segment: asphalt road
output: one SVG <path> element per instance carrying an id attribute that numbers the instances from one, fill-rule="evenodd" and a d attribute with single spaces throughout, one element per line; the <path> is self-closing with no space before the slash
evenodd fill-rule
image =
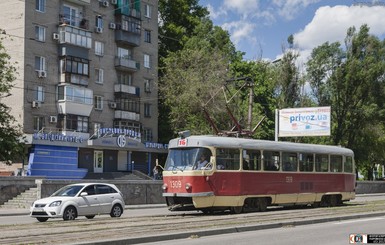
<path id="1" fill-rule="evenodd" d="M 363 219 L 342 221 L 336 221 L 317 224 L 312 224 L 304 226 L 288 226 L 275 229 L 271 229 L 243 232 L 235 234 L 225 234 L 209 236 L 193 236 L 183 239 L 172 240 L 148 243 L 150 245 L 161 245 L 165 244 L 170 245 L 180 245 L 178 244 L 189 245 L 216 244 L 225 245 L 231 245 L 235 244 L 240 245 L 261 244 L 266 245 L 289 244 L 303 244 L 322 245 L 326 244 L 331 245 L 349 244 L 350 235 L 365 234 L 381 234 L 385 237 L 385 230 L 383 227 L 385 220 L 385 216 L 377 217 Z"/>
<path id="2" fill-rule="evenodd" d="M 6 216 L 0 216 L 0 244 L 19 244 L 27 242 L 31 244 L 80 244 L 79 240 L 84 244 L 134 244 L 184 238 L 205 237 L 237 233 L 242 233 L 252 231 L 272 229 L 276 230 L 284 227 L 296 227 L 328 222 L 352 221 L 376 217 L 385 215 L 385 195 L 360 195 L 353 201 L 344 206 L 332 208 L 274 208 L 262 213 L 250 213 L 235 215 L 228 214 L 204 215 L 199 212 L 171 212 L 163 205 L 153 208 L 147 205 L 127 208 L 121 218 L 115 219 L 111 218 L 107 215 L 97 216 L 91 221 L 81 217 L 74 221 L 65 222 L 60 219 L 54 219 L 47 222 L 41 223 L 25 214 L 16 216 L 12 215 Z"/>

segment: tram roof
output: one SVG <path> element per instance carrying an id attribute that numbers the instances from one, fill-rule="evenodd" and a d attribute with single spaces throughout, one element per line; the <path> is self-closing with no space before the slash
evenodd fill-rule
<path id="1" fill-rule="evenodd" d="M 181 138 L 176 138 L 171 140 L 169 144 L 169 148 L 197 147 L 203 147 L 207 146 L 218 147 L 233 148 L 254 149 L 273 150 L 278 151 L 299 152 L 308 153 L 341 154 L 354 156 L 353 150 L 339 146 L 311 144 L 288 142 L 278 141 L 279 142 L 265 140 L 240 138 L 219 136 L 207 135 L 198 135 L 196 136 L 190 136 L 185 138 L 186 146 L 181 146 L 177 144 Z"/>

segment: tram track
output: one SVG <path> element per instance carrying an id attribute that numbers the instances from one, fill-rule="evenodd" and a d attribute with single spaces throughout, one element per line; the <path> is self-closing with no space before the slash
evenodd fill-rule
<path id="1" fill-rule="evenodd" d="M 147 216 L 112 218 L 96 218 L 92 220 L 83 219 L 79 219 L 72 221 L 51 221 L 43 223 L 39 223 L 16 225 L 10 226 L 0 225 L 1 232 L 0 239 L 0 244 L 75 244 L 96 241 L 148 237 L 152 235 L 156 235 L 176 233 L 189 233 L 193 234 L 197 232 L 213 229 L 224 229 L 234 227 L 244 227 L 253 225 L 279 223 L 285 223 L 321 219 L 329 217 L 339 217 L 348 216 L 353 214 L 378 213 L 380 214 L 385 213 L 385 201 L 371 201 L 373 202 L 351 203 L 339 207 L 323 208 L 269 208 L 267 212 L 245 213 L 234 215 L 227 213 L 220 213 L 209 215 L 205 215 L 199 212 L 195 213 L 173 213 L 169 215 Z"/>

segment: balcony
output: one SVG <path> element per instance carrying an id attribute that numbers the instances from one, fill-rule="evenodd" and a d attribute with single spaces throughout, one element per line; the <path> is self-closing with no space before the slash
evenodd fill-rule
<path id="1" fill-rule="evenodd" d="M 141 42 L 140 35 L 140 31 L 139 33 L 135 33 L 123 30 L 116 30 L 115 33 L 115 41 L 118 42 L 125 44 L 131 45 L 136 47 L 140 45 L 140 40 Z"/>
<path id="2" fill-rule="evenodd" d="M 69 83 L 81 85 L 86 86 L 88 86 L 88 77 L 81 75 L 72 74 L 68 73 L 62 73 L 60 77 L 60 83 Z"/>
<path id="3" fill-rule="evenodd" d="M 123 6 L 118 6 L 115 10 L 115 15 L 124 15 L 132 17 L 139 19 L 141 19 L 141 12 L 139 10 L 128 7 L 131 5 L 125 5 Z M 140 9 L 140 8 L 141 7 L 137 8 Z"/>
<path id="4" fill-rule="evenodd" d="M 91 104 L 87 104 L 81 103 L 74 101 L 59 101 L 58 104 L 58 110 L 60 114 L 72 114 L 89 117 L 93 108 L 93 105 Z"/>
<path id="5" fill-rule="evenodd" d="M 140 65 L 139 62 L 134 61 L 127 57 L 116 57 L 115 60 L 115 67 L 123 70 L 130 71 L 136 71 L 140 69 Z"/>
<path id="6" fill-rule="evenodd" d="M 132 112 L 119 110 L 115 110 L 115 119 L 128 120 L 136 121 L 140 121 L 140 114 L 139 114 Z"/>
<path id="7" fill-rule="evenodd" d="M 114 87 L 114 92 L 118 92 L 131 94 L 139 96 L 140 94 L 140 89 L 137 87 L 132 86 L 123 84 L 115 84 Z"/>
<path id="8" fill-rule="evenodd" d="M 58 114 L 73 114 L 78 115 L 85 116 L 89 117 L 93 108 L 93 91 L 87 88 L 71 85 L 59 85 L 57 90 L 58 104 Z"/>
<path id="9" fill-rule="evenodd" d="M 87 30 L 89 29 L 89 20 L 85 18 L 81 15 L 69 16 L 66 14 L 62 13 L 60 14 L 59 15 L 59 26 L 68 26 L 75 27 L 80 29 Z"/>
<path id="10" fill-rule="evenodd" d="M 59 34 L 59 40 L 58 40 L 60 44 L 70 44 L 81 47 L 89 49 L 91 49 L 92 45 L 92 32 L 86 30 L 71 26 L 61 26 L 58 28 Z"/>

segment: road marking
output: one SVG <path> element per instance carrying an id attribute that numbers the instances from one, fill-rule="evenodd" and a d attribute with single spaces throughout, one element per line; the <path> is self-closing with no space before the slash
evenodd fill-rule
<path id="1" fill-rule="evenodd" d="M 338 225 L 350 223 L 364 222 L 369 221 L 380 220 L 385 219 L 385 218 L 381 217 L 377 217 L 379 218 L 372 218 L 360 219 L 354 220 L 342 221 L 337 223 L 333 223 Z"/>

